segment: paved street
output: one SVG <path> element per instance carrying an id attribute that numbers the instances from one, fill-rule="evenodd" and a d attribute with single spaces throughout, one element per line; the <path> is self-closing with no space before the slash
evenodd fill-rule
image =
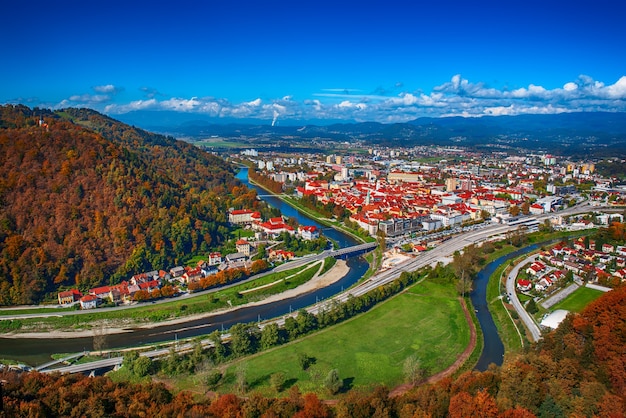
<path id="1" fill-rule="evenodd" d="M 535 342 L 541 339 L 541 331 L 539 327 L 524 308 L 518 298 L 515 288 L 517 275 L 518 275 L 520 268 L 529 263 L 536 261 L 539 255 L 535 255 L 528 257 L 514 266 L 513 270 L 508 275 L 506 281 L 506 290 L 512 304 L 520 318 L 529 332 L 531 336 L 532 341 Z"/>

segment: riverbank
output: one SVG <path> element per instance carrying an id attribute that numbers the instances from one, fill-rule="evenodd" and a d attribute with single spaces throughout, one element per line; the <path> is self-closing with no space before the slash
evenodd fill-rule
<path id="1" fill-rule="evenodd" d="M 70 339 L 69 338 L 93 337 L 95 333 L 100 332 L 107 334 L 120 334 L 133 332 L 142 329 L 151 329 L 164 326 L 180 324 L 191 321 L 196 320 L 208 319 L 214 316 L 229 312 L 233 312 L 243 308 L 268 304 L 302 295 L 328 286 L 338 281 L 348 273 L 349 269 L 344 260 L 338 260 L 333 267 L 329 269 L 326 273 L 320 275 L 319 273 L 323 267 L 323 262 L 314 277 L 305 283 L 293 289 L 288 290 L 279 294 L 272 295 L 264 299 L 246 304 L 210 312 L 180 317 L 178 318 L 156 323 L 151 323 L 130 328 L 124 326 L 111 324 L 111 327 L 106 324 L 118 321 L 103 321 L 103 326 L 101 330 L 97 327 L 88 329 L 67 331 L 59 330 L 53 330 L 42 332 L 6 333 L 1 336 L 14 339 L 27 338 L 43 339 L 56 338 Z"/>

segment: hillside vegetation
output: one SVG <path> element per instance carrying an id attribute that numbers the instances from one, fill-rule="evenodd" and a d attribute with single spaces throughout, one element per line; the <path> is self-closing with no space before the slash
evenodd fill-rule
<path id="1" fill-rule="evenodd" d="M 67 109 L 57 112 L 10 105 L 0 107 L 0 305 L 26 304 L 40 301 L 60 287 L 77 286 L 83 290 L 110 281 L 114 282 L 138 272 L 172 267 L 192 253 L 209 250 L 210 246 L 221 243 L 226 233 L 226 210 L 230 207 L 255 207 L 258 203 L 254 194 L 235 180 L 231 168 L 222 160 L 187 143 L 125 125 L 91 110 Z"/>

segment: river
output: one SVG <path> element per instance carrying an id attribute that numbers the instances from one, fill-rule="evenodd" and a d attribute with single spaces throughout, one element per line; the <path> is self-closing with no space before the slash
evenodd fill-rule
<path id="1" fill-rule="evenodd" d="M 328 298 L 348 288 L 358 281 L 368 269 L 368 264 L 361 256 L 347 259 L 347 264 L 350 269 L 347 275 L 335 283 L 325 288 L 292 298 L 265 305 L 249 307 L 199 320 L 191 320 L 182 324 L 158 326 L 150 329 L 130 329 L 127 333 L 106 335 L 106 330 L 104 330 L 106 348 L 113 349 L 134 346 L 143 344 L 164 342 L 207 334 L 215 330 L 227 329 L 238 322 L 250 322 L 277 317 L 313 304 L 317 301 Z M 0 338 L 0 358 L 17 360 L 35 366 L 50 360 L 50 355 L 56 353 L 70 353 L 93 349 L 93 337 L 67 339 L 27 338 L 22 339 Z M 334 240 L 342 247 L 359 244 L 354 238 L 340 231 L 321 225 L 274 196 L 268 196 L 267 192 L 249 183 L 247 177 L 247 169 L 242 169 L 236 177 L 249 187 L 255 188 L 264 201 L 281 211 L 286 216 L 295 218 L 300 224 L 316 226 L 322 230 L 324 235 Z"/>
<path id="2" fill-rule="evenodd" d="M 471 292 L 470 297 L 475 310 L 483 334 L 484 346 L 482 353 L 475 367 L 476 370 L 483 371 L 487 370 L 489 364 L 494 363 L 499 366 L 502 365 L 504 354 L 504 347 L 499 335 L 491 314 L 488 309 L 488 303 L 486 299 L 486 292 L 489 279 L 494 272 L 502 263 L 534 250 L 539 247 L 539 243 L 520 249 L 496 259 L 488 264 L 478 273 L 474 283 L 474 290 Z"/>

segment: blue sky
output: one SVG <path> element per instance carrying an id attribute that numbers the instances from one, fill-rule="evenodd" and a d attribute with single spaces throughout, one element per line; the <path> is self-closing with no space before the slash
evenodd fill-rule
<path id="1" fill-rule="evenodd" d="M 324 1 L 152 1 L 60 1 L 52 2 L 14 2 L 3 6 L 0 18 L 2 41 L 0 73 L 0 103 L 18 103 L 49 108 L 90 107 L 114 116 L 136 110 L 170 110 L 198 114 L 217 122 L 234 118 L 254 118 L 277 124 L 311 120 L 402 122 L 425 116 L 472 116 L 581 111 L 626 111 L 626 3 L 619 1 L 570 2 L 552 1 Z"/>

